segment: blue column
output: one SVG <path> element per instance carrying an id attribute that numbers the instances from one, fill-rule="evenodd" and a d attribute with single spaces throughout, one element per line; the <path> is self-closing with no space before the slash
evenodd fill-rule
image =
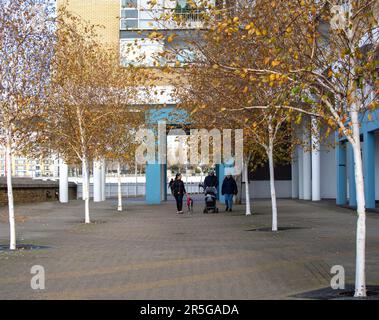
<path id="1" fill-rule="evenodd" d="M 163 200 L 166 201 L 167 201 L 167 191 L 168 187 L 167 180 L 167 164 L 164 164 L 163 166 L 162 164 L 163 176 L 162 186 L 163 190 Z"/>
<path id="2" fill-rule="evenodd" d="M 373 132 L 367 132 L 367 131 L 363 133 L 363 160 L 364 180 L 365 196 L 365 200 L 366 208 L 376 208 L 375 199 L 375 136 Z"/>
<path id="3" fill-rule="evenodd" d="M 159 204 L 161 203 L 162 187 L 162 176 L 161 169 L 162 165 L 160 164 L 147 164 L 146 167 L 146 193 L 145 197 L 147 205 L 148 204 Z"/>
<path id="4" fill-rule="evenodd" d="M 336 150 L 336 161 L 337 183 L 337 191 L 336 204 L 339 205 L 346 205 L 347 203 L 347 187 L 346 164 L 346 143 L 339 142 L 337 145 Z"/>
<path id="5" fill-rule="evenodd" d="M 225 177 L 225 165 L 223 164 L 218 164 L 220 165 L 216 165 L 216 174 L 218 178 L 218 184 L 219 182 L 218 189 L 218 200 L 223 203 L 224 201 L 225 203 L 225 197 L 221 195 L 221 189 L 223 181 Z"/>
<path id="6" fill-rule="evenodd" d="M 357 207 L 356 194 L 355 176 L 354 169 L 354 162 L 355 164 L 352 146 L 349 142 L 347 146 L 349 160 L 348 167 L 347 169 L 349 173 L 349 206 L 353 207 Z"/>

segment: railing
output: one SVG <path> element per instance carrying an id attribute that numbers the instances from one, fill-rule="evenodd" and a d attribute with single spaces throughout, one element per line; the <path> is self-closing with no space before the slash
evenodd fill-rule
<path id="1" fill-rule="evenodd" d="M 186 9 L 182 10 L 174 9 L 154 9 L 138 8 L 138 18 L 120 18 L 120 31 L 141 29 L 145 30 L 160 29 L 183 29 L 201 27 L 204 21 L 205 9 Z M 231 12 L 230 8 L 218 11 L 220 12 L 216 19 L 221 19 L 222 15 L 227 12 Z"/>
<path id="2" fill-rule="evenodd" d="M 130 197 L 132 198 L 137 197 L 145 196 L 146 192 L 146 183 L 142 182 L 143 183 L 136 183 L 122 183 L 121 188 L 122 196 L 127 198 Z M 105 194 L 106 198 L 116 198 L 118 195 L 118 187 L 117 183 L 106 183 L 105 188 Z M 184 182 L 187 193 L 196 194 L 203 193 L 203 189 L 199 187 L 199 182 Z M 77 183 L 77 198 L 80 199 L 82 198 L 82 183 Z M 93 198 L 93 183 L 90 183 L 90 197 Z M 167 184 L 167 194 L 170 195 L 171 191 Z"/>

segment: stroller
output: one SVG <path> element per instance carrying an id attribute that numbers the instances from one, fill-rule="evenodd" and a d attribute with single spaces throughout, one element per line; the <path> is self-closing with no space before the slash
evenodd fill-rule
<path id="1" fill-rule="evenodd" d="M 216 205 L 216 199 L 217 189 L 214 187 L 206 187 L 205 190 L 204 194 L 205 196 L 205 207 L 203 211 L 203 213 L 208 213 L 209 211 L 213 211 L 214 213 L 218 213 L 219 211 Z"/>

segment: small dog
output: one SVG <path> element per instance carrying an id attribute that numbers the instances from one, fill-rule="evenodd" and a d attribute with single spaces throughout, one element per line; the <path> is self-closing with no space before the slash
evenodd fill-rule
<path id="1" fill-rule="evenodd" d="M 186 200 L 188 211 L 188 213 L 192 213 L 193 211 L 193 200 L 188 194 L 187 196 L 187 200 Z"/>

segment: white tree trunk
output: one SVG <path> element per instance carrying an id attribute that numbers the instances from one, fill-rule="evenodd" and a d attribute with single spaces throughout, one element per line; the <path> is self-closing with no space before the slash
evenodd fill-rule
<path id="1" fill-rule="evenodd" d="M 6 164 L 7 186 L 8 204 L 9 216 L 10 238 L 10 247 L 9 245 L 10 250 L 16 250 L 16 237 L 15 220 L 14 205 L 14 201 L 12 183 L 12 145 L 11 128 L 7 129 L 6 152 Z"/>
<path id="2" fill-rule="evenodd" d="M 250 194 L 249 188 L 248 169 L 248 161 L 246 161 L 244 162 L 243 171 L 245 183 L 245 189 L 246 207 L 246 216 L 247 216 L 251 215 L 251 211 Z"/>
<path id="3" fill-rule="evenodd" d="M 353 110 L 350 114 L 351 116 L 353 136 L 354 142 L 353 140 L 352 146 L 354 158 L 354 166 L 356 190 L 357 208 L 358 219 L 357 219 L 356 242 L 356 264 L 355 287 L 355 297 L 366 297 L 365 264 L 365 252 L 366 230 L 366 221 L 365 204 L 364 185 L 363 170 L 360 139 L 359 116 L 357 111 Z"/>
<path id="4" fill-rule="evenodd" d="M 135 197 L 139 196 L 138 195 L 138 165 L 136 160 L 135 165 Z"/>
<path id="5" fill-rule="evenodd" d="M 277 206 L 276 197 L 274 170 L 273 149 L 273 142 L 271 138 L 270 140 L 268 150 L 269 169 L 270 177 L 270 190 L 271 194 L 272 210 L 272 231 L 276 231 L 278 230 L 277 221 Z"/>
<path id="6" fill-rule="evenodd" d="M 117 169 L 118 187 L 118 211 L 122 211 L 123 210 L 122 205 L 122 197 L 121 180 L 121 165 L 119 161 L 117 164 Z"/>
<path id="7" fill-rule="evenodd" d="M 90 217 L 89 206 L 90 194 L 89 190 L 90 185 L 89 176 L 89 166 L 87 157 L 84 155 L 82 160 L 83 180 L 83 199 L 85 202 L 85 223 L 88 224 L 90 223 Z"/>

